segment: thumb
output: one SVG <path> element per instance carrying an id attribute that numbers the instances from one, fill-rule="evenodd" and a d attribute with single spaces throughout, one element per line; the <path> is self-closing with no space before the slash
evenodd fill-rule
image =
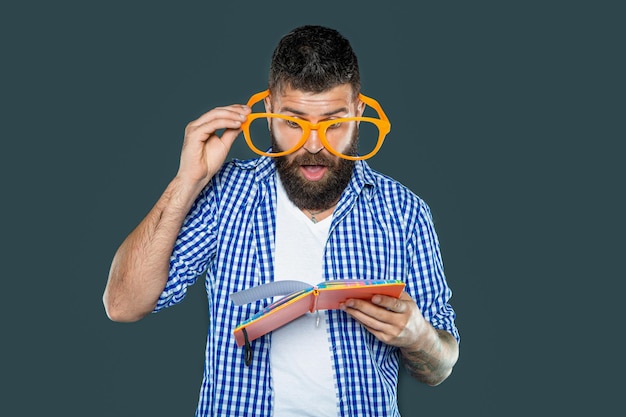
<path id="1" fill-rule="evenodd" d="M 234 142 L 238 136 L 242 131 L 241 129 L 225 129 L 220 139 L 225 147 L 230 150 Z"/>

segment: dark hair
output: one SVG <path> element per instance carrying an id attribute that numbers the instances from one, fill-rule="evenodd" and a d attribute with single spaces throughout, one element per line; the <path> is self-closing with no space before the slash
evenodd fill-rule
<path id="1" fill-rule="evenodd" d="M 307 25 L 296 28 L 281 39 L 273 53 L 269 74 L 269 91 L 275 91 L 287 87 L 308 92 L 319 93 L 343 84 L 351 84 L 355 97 L 360 93 L 360 77 L 357 58 L 348 40 L 336 30 L 320 26 Z"/>

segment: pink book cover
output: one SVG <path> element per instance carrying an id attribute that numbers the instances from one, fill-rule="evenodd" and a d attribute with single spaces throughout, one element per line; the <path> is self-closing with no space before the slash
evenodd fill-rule
<path id="1" fill-rule="evenodd" d="M 242 346 L 246 343 L 243 332 L 245 328 L 249 342 L 254 340 L 276 329 L 309 312 L 314 312 L 318 310 L 325 310 L 338 309 L 340 304 L 348 299 L 361 299 L 368 300 L 377 294 L 390 296 L 398 298 L 404 289 L 405 285 L 401 280 L 338 280 L 324 282 L 310 288 L 292 293 L 271 304 L 265 308 L 237 326 L 233 332 L 238 346 Z"/>

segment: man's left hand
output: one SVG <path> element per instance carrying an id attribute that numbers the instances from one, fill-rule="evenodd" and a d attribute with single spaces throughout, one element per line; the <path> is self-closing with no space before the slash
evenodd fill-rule
<path id="1" fill-rule="evenodd" d="M 429 325 L 423 317 L 416 303 L 408 293 L 403 292 L 399 298 L 381 295 L 376 295 L 372 297 L 371 301 L 355 299 L 350 299 L 341 305 L 341 309 L 358 321 L 377 338 L 386 344 L 402 348 L 409 348 L 417 343 L 424 332 L 428 330 Z"/>

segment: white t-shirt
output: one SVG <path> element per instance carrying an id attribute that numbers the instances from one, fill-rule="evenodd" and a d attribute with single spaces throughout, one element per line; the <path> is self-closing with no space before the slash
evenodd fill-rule
<path id="1" fill-rule="evenodd" d="M 274 393 L 274 417 L 295 416 L 336 417 L 338 413 L 332 358 L 327 332 L 326 315 L 323 310 L 316 313 L 309 313 L 273 331 L 271 338 L 271 347 L 270 360 Z M 278 179 L 275 255 L 275 280 L 299 280 L 315 285 L 323 281 L 323 258 L 332 216 L 315 224 L 289 200 L 282 185 Z"/>

